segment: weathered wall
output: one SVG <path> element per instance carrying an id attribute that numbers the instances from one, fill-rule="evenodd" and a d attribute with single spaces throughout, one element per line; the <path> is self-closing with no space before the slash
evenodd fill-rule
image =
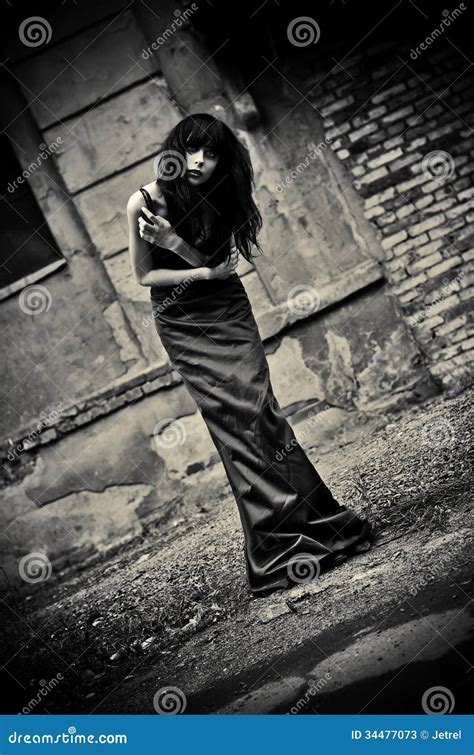
<path id="1" fill-rule="evenodd" d="M 431 374 L 445 388 L 458 390 L 472 381 L 474 354 L 472 315 L 474 239 L 474 191 L 472 184 L 474 141 L 472 130 L 472 93 L 474 89 L 474 74 L 461 50 L 440 41 L 418 54 L 395 43 L 378 46 L 345 59 L 341 70 L 333 65 L 319 66 L 318 73 L 308 67 L 300 86 L 324 119 L 324 139 L 343 163 L 363 203 L 364 216 L 375 226 L 384 253 L 383 268 L 391 290 L 398 300 L 406 322 L 424 355 Z"/>
<path id="2" fill-rule="evenodd" d="M 112 25 L 109 17 L 115 5 L 97 4 L 88 16 L 76 8 L 72 14 L 57 14 L 52 41 L 37 50 L 21 44 L 17 31 L 6 46 L 12 71 L 5 94 L 4 124 L 21 166 L 25 170 L 38 159 L 41 144 L 57 144 L 57 148 L 35 171 L 29 171 L 28 181 L 53 236 L 68 265 L 42 281 L 33 307 L 22 306 L 19 294 L 3 300 L 0 309 L 1 326 L 0 345 L 7 357 L 5 368 L 2 437 L 16 440 L 42 412 L 48 413 L 59 404 L 65 407 L 121 377 L 140 372 L 160 357 L 160 346 L 154 341 L 141 343 L 131 312 L 120 301 L 120 291 L 113 273 L 98 253 L 97 234 L 91 234 L 92 215 L 81 211 L 80 201 L 71 200 L 75 192 L 94 182 L 96 167 L 105 157 L 102 147 L 110 132 L 97 136 L 104 124 L 100 121 L 101 107 L 83 112 L 86 108 L 141 79 L 151 69 L 131 67 L 127 53 L 144 43 L 131 14 L 122 13 Z M 116 202 L 127 202 L 125 189 L 122 196 L 102 202 L 101 213 L 110 223 L 101 229 L 103 247 L 110 248 L 111 228 L 118 227 L 114 217 Z M 121 116 L 115 110 L 117 100 L 109 99 L 109 115 L 113 132 L 124 137 Z M 107 155 L 108 173 L 113 174 L 120 159 L 120 144 L 116 141 Z M 72 185 L 69 169 L 78 175 L 81 186 Z M 97 25 L 81 31 L 93 18 Z M 125 238 L 125 225 L 119 223 L 120 235 Z M 74 18 L 76 35 L 61 41 L 73 32 Z M 64 141 L 54 143 L 59 135 Z M 138 287 L 140 296 L 146 293 Z M 85 201 L 87 192 L 80 195 Z"/>

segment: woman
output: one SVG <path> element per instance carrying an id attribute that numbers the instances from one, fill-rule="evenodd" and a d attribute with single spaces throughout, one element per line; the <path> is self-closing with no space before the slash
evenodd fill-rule
<path id="1" fill-rule="evenodd" d="M 195 400 L 221 458 L 238 506 L 245 539 L 245 560 L 249 588 L 257 597 L 310 579 L 354 553 L 369 549 L 372 537 L 371 525 L 337 502 L 301 448 L 273 393 L 265 352 L 246 292 L 236 269 L 239 253 L 250 261 L 252 246 L 262 250 L 256 238 L 263 222 L 252 197 L 254 181 L 249 152 L 226 124 L 208 114 L 194 114 L 179 122 L 166 137 L 156 159 L 157 180 L 131 195 L 127 207 L 130 231 L 130 260 L 137 283 L 149 287 L 156 328 L 172 365 Z"/>

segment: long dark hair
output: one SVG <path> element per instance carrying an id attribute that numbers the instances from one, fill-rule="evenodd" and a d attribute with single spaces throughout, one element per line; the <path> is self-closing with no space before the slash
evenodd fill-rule
<path id="1" fill-rule="evenodd" d="M 236 248 L 250 262 L 252 246 L 263 252 L 257 238 L 262 225 L 262 217 L 253 199 L 254 177 L 249 151 L 226 124 L 214 116 L 204 113 L 197 113 L 185 117 L 166 136 L 155 159 L 156 181 L 167 202 L 170 222 L 178 234 L 190 244 L 203 230 L 199 208 L 200 201 L 205 201 L 213 212 L 214 220 L 211 232 L 214 250 L 230 253 L 230 237 L 233 232 Z M 220 156 L 211 177 L 200 187 L 191 187 L 186 178 L 186 146 L 195 149 L 210 147 Z"/>

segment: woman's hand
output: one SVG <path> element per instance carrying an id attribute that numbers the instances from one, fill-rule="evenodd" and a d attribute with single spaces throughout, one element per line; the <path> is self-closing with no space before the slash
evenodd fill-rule
<path id="1" fill-rule="evenodd" d="M 239 253 L 237 249 L 233 249 L 231 252 L 230 258 L 228 262 L 226 261 L 220 264 L 215 267 L 208 268 L 209 272 L 208 275 L 209 279 L 214 279 L 216 278 L 221 279 L 229 277 L 235 270 L 237 266 L 239 257 Z"/>
<path id="2" fill-rule="evenodd" d="M 175 242 L 177 235 L 175 231 L 168 220 L 158 215 L 154 215 L 148 208 L 142 206 L 141 210 L 144 215 L 148 218 L 150 222 L 145 221 L 143 218 L 139 217 L 138 221 L 139 227 L 139 233 L 140 237 L 149 242 L 160 246 L 167 247 Z"/>

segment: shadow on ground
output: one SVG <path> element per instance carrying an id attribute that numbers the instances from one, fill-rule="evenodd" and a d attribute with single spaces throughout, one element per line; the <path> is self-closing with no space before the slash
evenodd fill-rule
<path id="1" fill-rule="evenodd" d="M 372 550 L 347 561 L 315 581 L 256 600 L 246 585 L 242 532 L 235 503 L 227 488 L 222 498 L 191 505 L 182 500 L 172 518 L 109 557 L 86 568 L 64 571 L 24 593 L 14 587 L 6 592 L 2 613 L 8 637 L 3 650 L 3 677 L 11 691 L 3 713 L 156 713 L 166 696 L 165 688 L 177 688 L 168 701 L 183 713 L 421 713 L 423 694 L 441 686 L 451 712 L 466 713 L 467 685 L 471 678 L 469 605 L 471 536 L 469 527 L 470 469 L 468 454 L 471 420 L 469 410 L 472 393 L 460 396 L 413 408 L 401 414 L 369 419 L 352 433 L 339 434 L 319 455 L 308 437 L 307 452 L 339 500 L 373 521 L 378 538 Z"/>

